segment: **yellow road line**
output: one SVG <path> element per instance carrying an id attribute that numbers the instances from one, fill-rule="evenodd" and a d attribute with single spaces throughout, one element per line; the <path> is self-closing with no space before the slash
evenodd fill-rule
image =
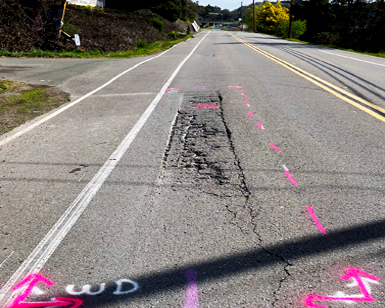
<path id="1" fill-rule="evenodd" d="M 345 90 L 338 87 L 331 83 L 308 72 L 299 68 L 298 67 L 283 60 L 247 42 L 233 34 L 229 33 L 232 37 L 241 42 L 255 51 L 263 55 L 277 63 L 283 66 L 289 70 L 302 77 L 323 89 L 348 103 L 365 112 L 382 121 L 385 122 L 385 118 L 383 115 L 379 114 L 369 108 L 374 109 L 384 114 L 385 114 L 385 109 L 380 107 L 361 98 Z M 363 107 L 361 104 L 367 105 Z"/>

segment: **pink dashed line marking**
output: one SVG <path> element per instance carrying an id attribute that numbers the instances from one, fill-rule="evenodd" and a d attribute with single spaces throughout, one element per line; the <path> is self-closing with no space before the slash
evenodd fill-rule
<path id="1" fill-rule="evenodd" d="M 198 308 L 199 306 L 198 294 L 197 281 L 197 275 L 196 271 L 192 270 L 188 270 L 186 273 L 186 277 L 188 282 L 187 292 L 186 293 L 186 298 L 183 307 L 186 308 Z"/>
<path id="2" fill-rule="evenodd" d="M 245 105 L 249 106 L 248 100 L 245 100 Z"/>
<path id="3" fill-rule="evenodd" d="M 244 92 L 244 89 L 240 89 L 241 92 Z"/>
<path id="4" fill-rule="evenodd" d="M 264 127 L 263 126 L 259 121 L 258 125 L 259 129 L 262 129 L 263 131 Z"/>
<path id="5" fill-rule="evenodd" d="M 286 175 L 292 183 L 293 185 L 297 186 L 297 182 L 295 180 L 291 175 L 287 167 L 284 165 L 283 168 L 284 166 L 284 171 Z"/>
<path id="6" fill-rule="evenodd" d="M 214 109 L 218 109 L 221 107 L 213 105 L 201 104 L 199 104 L 191 108 L 201 108 Z"/>
<path id="7" fill-rule="evenodd" d="M 277 146 L 272 143 L 270 143 L 270 147 L 271 145 L 279 154 L 281 151 Z"/>
<path id="8" fill-rule="evenodd" d="M 252 117 L 256 116 L 252 113 L 253 112 L 248 111 L 248 114 Z"/>
<path id="9" fill-rule="evenodd" d="M 314 221 L 319 230 L 324 234 L 327 234 L 321 223 L 320 223 L 311 206 L 307 206 L 307 209 L 310 215 Z"/>
<path id="10" fill-rule="evenodd" d="M 247 98 L 248 96 L 246 94 L 242 93 L 243 96 Z"/>

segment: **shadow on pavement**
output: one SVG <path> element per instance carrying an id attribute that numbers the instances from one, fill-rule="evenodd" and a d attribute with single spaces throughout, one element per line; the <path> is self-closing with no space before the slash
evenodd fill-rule
<path id="1" fill-rule="evenodd" d="M 381 220 L 363 225 L 359 225 L 341 230 L 328 233 L 328 235 L 319 235 L 304 238 L 282 244 L 265 247 L 199 263 L 190 264 L 170 270 L 131 278 L 141 286 L 138 292 L 126 295 L 114 296 L 113 293 L 116 289 L 116 283 L 109 283 L 102 295 L 96 296 L 83 296 L 77 297 L 84 300 L 83 307 L 104 307 L 110 303 L 114 303 L 118 304 L 127 303 L 137 298 L 142 298 L 159 293 L 186 287 L 185 271 L 190 270 L 195 270 L 198 274 L 199 283 L 221 278 L 249 270 L 256 270 L 260 268 L 270 266 L 285 260 L 295 260 L 301 258 L 329 252 L 341 249 L 348 249 L 358 244 L 383 238 L 385 234 L 385 220 Z M 68 297 L 68 294 L 62 294 L 63 297 Z"/>

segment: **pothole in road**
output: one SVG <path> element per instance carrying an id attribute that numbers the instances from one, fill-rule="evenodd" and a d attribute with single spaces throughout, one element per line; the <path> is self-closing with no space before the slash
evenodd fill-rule
<path id="1" fill-rule="evenodd" d="M 219 92 L 211 93 L 205 92 L 205 95 L 197 95 L 197 93 L 185 94 L 184 100 L 176 118 L 166 150 L 164 157 L 162 174 L 163 180 L 180 190 L 186 187 L 193 187 L 204 193 L 210 194 L 220 198 L 220 202 L 225 205 L 227 209 L 233 216 L 232 222 L 242 230 L 245 225 L 251 222 L 251 214 L 247 206 L 248 198 L 250 193 L 247 187 L 241 165 L 234 149 L 230 131 L 226 123 L 223 112 L 222 98 Z"/>

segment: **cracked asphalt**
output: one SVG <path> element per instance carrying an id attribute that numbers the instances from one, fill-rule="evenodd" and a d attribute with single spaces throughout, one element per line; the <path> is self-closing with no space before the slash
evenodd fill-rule
<path id="1" fill-rule="evenodd" d="M 272 55 L 346 91 L 380 107 L 384 107 L 384 68 L 366 62 L 385 64 L 385 60 L 281 40 L 260 34 L 234 33 L 237 37 L 269 53 L 268 57 L 221 30 L 202 33 L 153 60 L 142 64 L 70 108 L 0 147 L 0 304 L 5 307 L 6 298 L 12 301 L 17 294 L 6 290 L 7 282 L 20 272 L 17 282 L 38 272 L 56 285 L 48 286 L 41 281 L 25 301 L 39 303 L 35 307 L 47 307 L 63 298 L 82 301 L 81 307 L 239 307 L 243 308 L 256 307 L 383 307 L 385 302 L 384 234 L 385 123 L 273 60 Z M 31 59 L 1 59 L 2 75 L 11 73 L 14 80 L 43 82 L 39 75 L 49 77 L 50 82 L 69 92 L 74 101 L 131 67 L 154 56 L 133 59 L 90 61 L 78 66 L 76 60 L 57 60 Z M 82 211 L 76 208 L 71 215 L 79 214 L 72 226 L 59 229 L 60 242 L 40 243 L 75 201 L 88 194 L 87 189 L 96 190 Z M 157 98 L 159 92 L 163 95 L 121 157 L 113 154 L 127 139 Z M 1 142 L 35 122 L 31 122 L 0 138 Z M 100 182 L 101 170 L 109 170 L 105 181 Z M 54 75 L 62 66 L 65 73 L 62 77 Z M 48 253 L 34 257 L 37 248 Z M 178 72 L 177 67 L 185 59 L 185 63 Z"/>

